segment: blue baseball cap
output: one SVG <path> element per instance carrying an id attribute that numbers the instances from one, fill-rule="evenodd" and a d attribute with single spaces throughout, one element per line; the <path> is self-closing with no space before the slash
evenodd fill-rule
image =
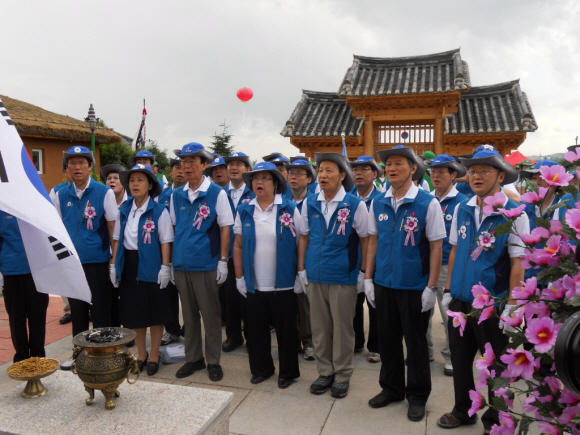
<path id="1" fill-rule="evenodd" d="M 87 158 L 90 163 L 94 163 L 94 158 L 92 152 L 89 148 L 80 145 L 76 145 L 69 148 L 64 154 L 64 164 L 68 163 L 68 159 L 72 157 L 82 157 Z"/>
<path id="2" fill-rule="evenodd" d="M 489 144 L 483 144 L 479 146 L 478 146 L 474 152 L 473 155 L 482 151 L 495 151 L 497 154 L 498 152 L 498 151 L 493 145 Z"/>
<path id="3" fill-rule="evenodd" d="M 155 155 L 153 155 L 150 151 L 146 150 L 139 150 L 136 155 L 132 156 L 130 159 L 130 166 L 133 167 L 137 164 L 136 163 L 137 158 L 146 158 L 150 160 L 152 166 L 155 162 Z"/>
<path id="4" fill-rule="evenodd" d="M 271 162 L 261 162 L 256 164 L 255 168 L 251 171 L 246 172 L 242 174 L 243 179 L 248 188 L 253 191 L 252 180 L 255 173 L 260 172 L 270 172 L 277 180 L 277 184 L 276 193 L 284 193 L 287 189 L 287 182 L 285 178 L 278 170 L 275 164 Z"/>

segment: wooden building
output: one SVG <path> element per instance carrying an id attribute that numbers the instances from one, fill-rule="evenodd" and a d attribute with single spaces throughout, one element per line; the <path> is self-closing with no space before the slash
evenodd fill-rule
<path id="1" fill-rule="evenodd" d="M 91 148 L 91 130 L 86 122 L 67 116 L 54 113 L 28 103 L 5 96 L 0 96 L 2 101 L 18 132 L 44 183 L 47 190 L 64 181 L 62 166 L 63 152 L 67 150 L 73 145 L 79 145 Z M 98 127 L 95 131 L 95 147 L 96 173 L 99 174 L 100 168 L 100 144 L 123 142 L 123 138 L 112 130 L 104 127 Z"/>
<path id="2" fill-rule="evenodd" d="M 413 147 L 419 155 L 430 149 L 437 154 L 459 155 L 471 153 L 474 148 L 483 143 L 493 144 L 503 154 L 509 154 L 525 141 L 527 132 L 535 131 L 537 126 L 529 101 L 519 85 L 519 80 L 482 87 L 472 87 L 468 64 L 461 58 L 460 49 L 423 56 L 393 58 L 378 58 L 355 56 L 352 66 L 348 68 L 337 93 L 305 91 L 281 133 L 306 156 L 313 158 L 315 152 L 342 152 L 341 134 L 345 133 L 349 159 L 355 159 L 362 154 L 376 156 L 375 152 L 401 144 Z"/>

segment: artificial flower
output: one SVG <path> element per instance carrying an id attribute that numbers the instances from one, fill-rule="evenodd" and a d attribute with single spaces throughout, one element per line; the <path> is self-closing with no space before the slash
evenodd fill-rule
<path id="1" fill-rule="evenodd" d="M 485 406 L 486 402 L 484 397 L 481 393 L 476 390 L 470 390 L 469 393 L 470 398 L 472 402 L 472 406 L 471 407 L 468 411 L 468 415 L 471 417 L 475 414 L 481 409 Z"/>
<path id="2" fill-rule="evenodd" d="M 488 196 L 484 198 L 484 202 L 486 205 L 483 210 L 484 214 L 488 215 L 497 214 L 500 208 L 504 208 L 503 207 L 507 199 L 506 195 L 500 191 L 492 196 Z"/>
<path id="3" fill-rule="evenodd" d="M 465 318 L 463 313 L 459 312 L 455 312 L 448 310 L 447 311 L 448 316 L 449 316 L 453 318 L 452 323 L 453 326 L 460 329 L 460 335 L 463 336 L 467 321 Z"/>
<path id="4" fill-rule="evenodd" d="M 536 351 L 540 353 L 546 353 L 552 349 L 556 340 L 558 332 L 563 324 L 559 323 L 555 324 L 553 320 L 549 317 L 544 317 L 540 318 L 534 318 L 529 321 L 526 328 L 525 335 L 529 342 L 535 345 Z"/>
<path id="5" fill-rule="evenodd" d="M 573 179 L 574 175 L 567 173 L 564 167 L 560 165 L 549 166 L 541 166 L 540 169 L 541 178 L 545 180 L 550 186 L 564 187 L 569 185 L 569 181 Z"/>
<path id="6" fill-rule="evenodd" d="M 540 366 L 540 359 L 534 358 L 531 352 L 525 350 L 511 349 L 507 349 L 507 353 L 500 357 L 501 361 L 508 365 L 502 376 L 515 377 L 521 377 L 526 380 L 531 380 L 535 371 Z"/>

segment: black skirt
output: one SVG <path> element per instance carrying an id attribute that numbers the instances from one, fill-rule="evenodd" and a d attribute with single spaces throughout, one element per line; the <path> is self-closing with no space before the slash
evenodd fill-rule
<path id="1" fill-rule="evenodd" d="M 134 250 L 124 250 L 125 261 L 119 288 L 120 298 L 120 321 L 124 327 L 134 329 L 166 324 L 172 322 L 171 304 L 170 295 L 167 289 L 160 289 L 158 282 L 147 282 L 137 280 L 139 258 L 138 251 Z"/>

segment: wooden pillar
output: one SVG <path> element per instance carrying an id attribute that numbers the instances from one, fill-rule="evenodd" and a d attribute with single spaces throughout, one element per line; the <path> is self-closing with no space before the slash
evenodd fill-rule
<path id="1" fill-rule="evenodd" d="M 375 158 L 374 139 L 374 133 L 373 122 L 371 118 L 365 119 L 364 132 L 364 138 L 363 151 L 362 155 L 367 155 Z"/>
<path id="2" fill-rule="evenodd" d="M 444 154 L 444 122 L 445 108 L 441 107 L 438 112 L 435 120 L 434 131 L 435 135 L 434 142 L 434 151 L 435 155 Z"/>

